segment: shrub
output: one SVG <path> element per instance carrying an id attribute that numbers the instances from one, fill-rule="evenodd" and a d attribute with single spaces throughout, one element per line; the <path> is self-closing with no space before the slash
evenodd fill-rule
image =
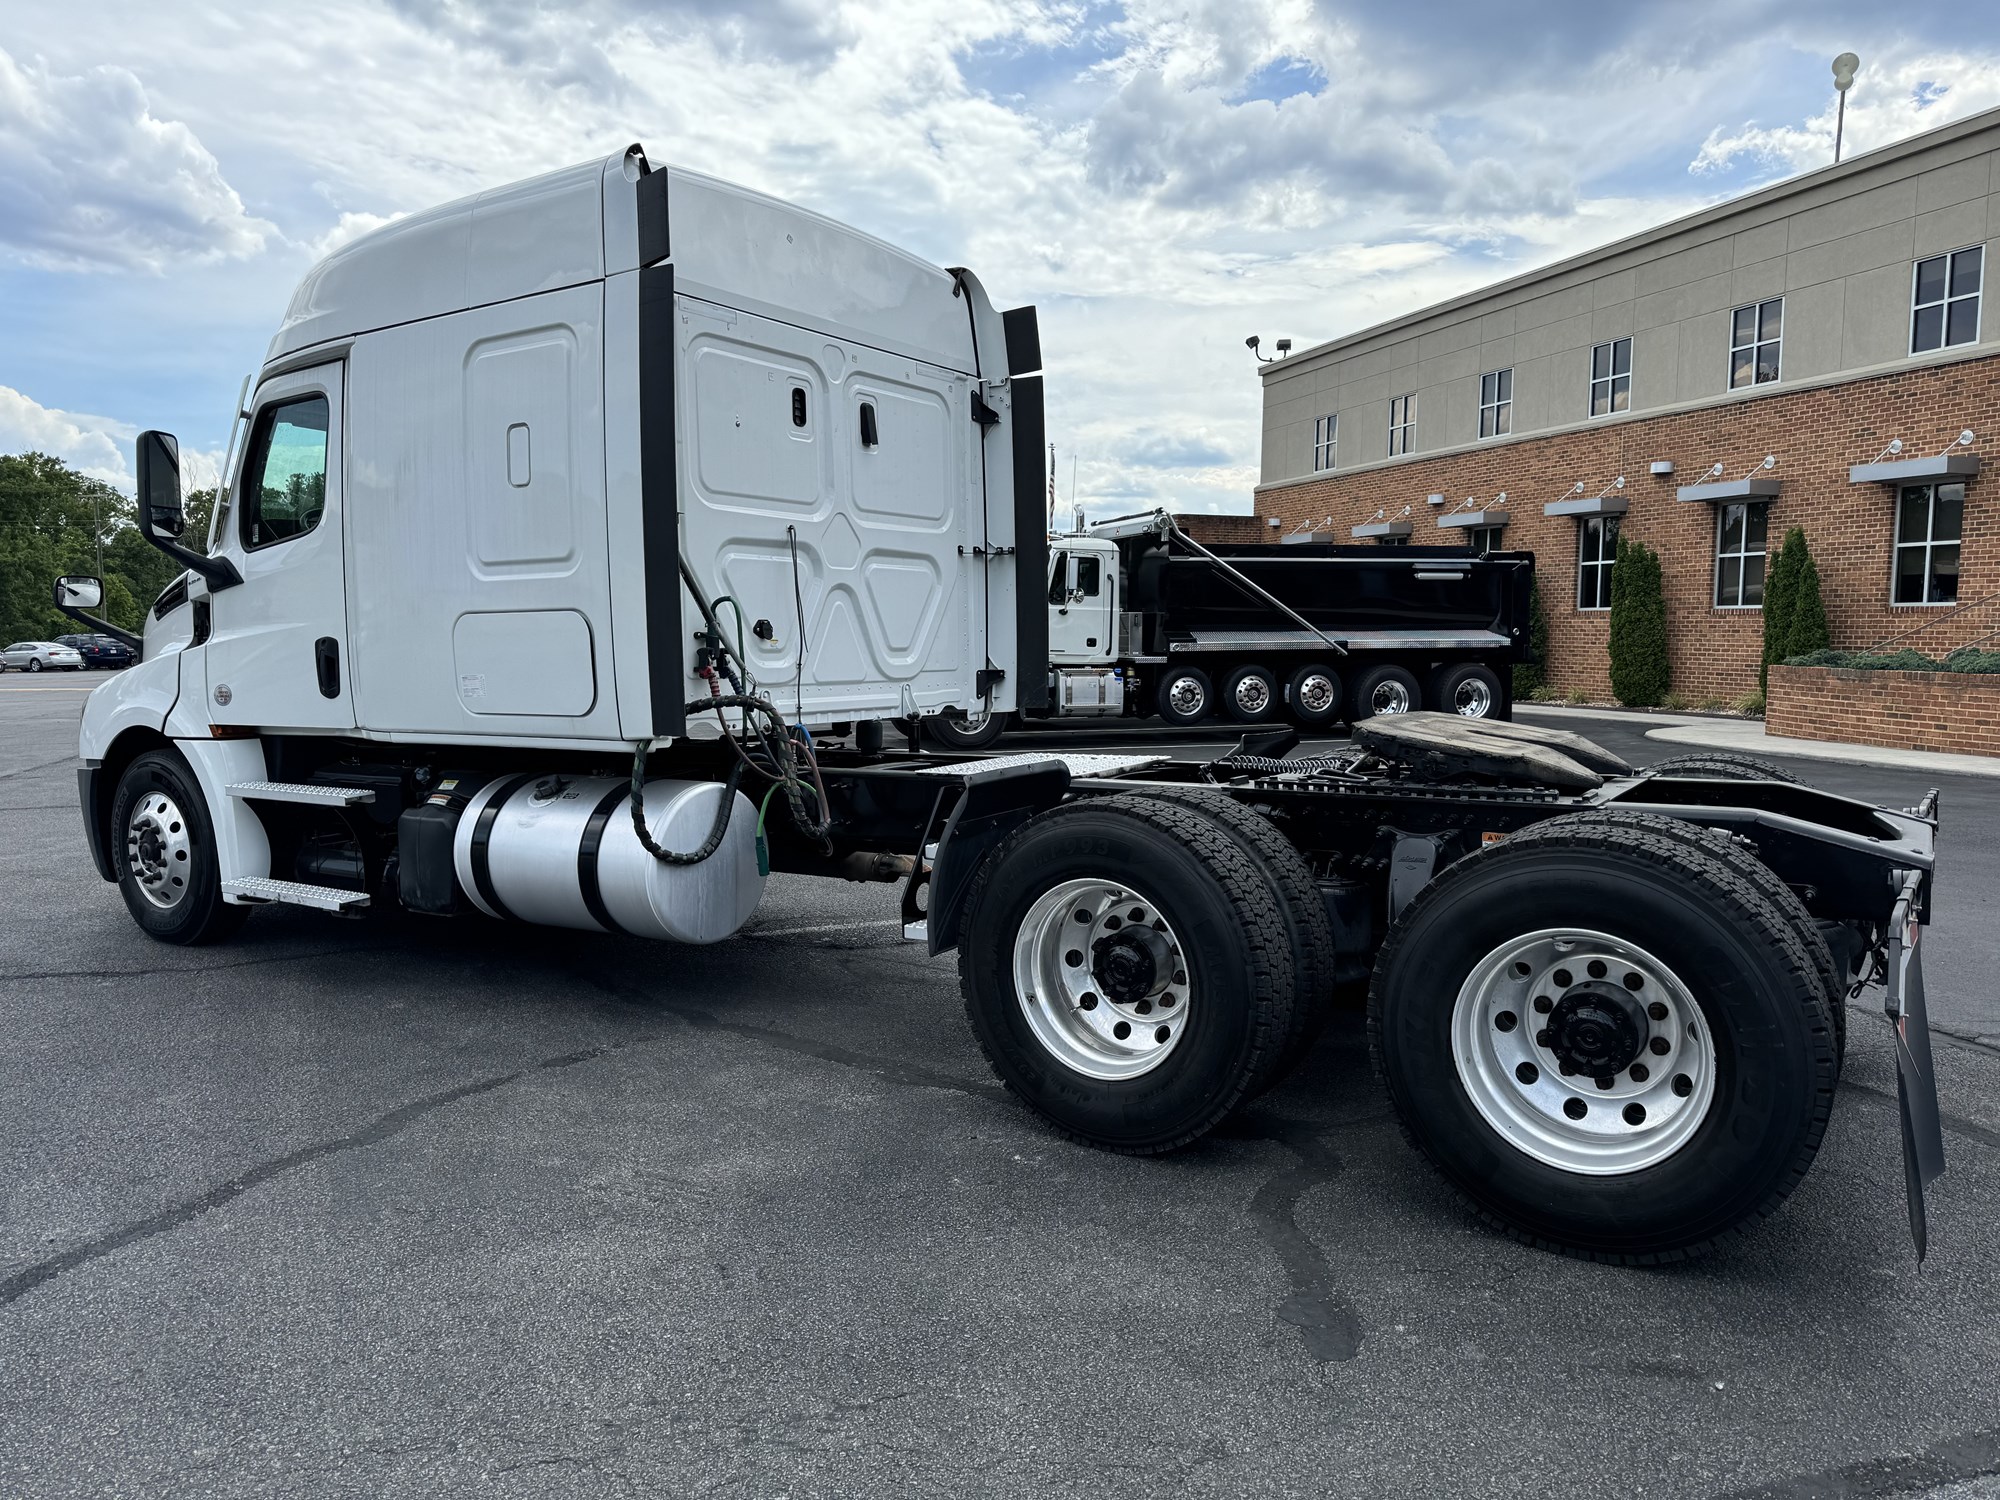
<path id="1" fill-rule="evenodd" d="M 1570 689 L 1564 697 L 1564 701 L 1572 705 L 1588 705 L 1592 700 L 1590 694 L 1581 689 Z"/>
<path id="2" fill-rule="evenodd" d="M 1612 575 L 1609 632 L 1610 675 L 1613 692 L 1620 702 L 1629 706 L 1656 706 L 1668 690 L 1671 681 L 1662 575 L 1658 555 L 1641 542 L 1620 537 Z"/>
<path id="3" fill-rule="evenodd" d="M 1724 711 L 1727 705 L 1723 699 L 1711 696 L 1701 699 L 1695 706 L 1698 711 L 1714 713 Z"/>
<path id="4" fill-rule="evenodd" d="M 1671 711 L 1681 711 L 1687 709 L 1690 705 L 1690 701 L 1685 695 L 1670 691 L 1662 696 L 1660 706 Z"/>
<path id="5" fill-rule="evenodd" d="M 2000 651 L 1966 647 L 1953 651 L 1940 661 L 1908 646 L 1889 650 L 1816 650 L 1788 658 L 1787 665 L 1832 667 L 1853 670 L 1941 671 L 1980 674 L 2000 674 Z"/>
<path id="6" fill-rule="evenodd" d="M 1752 716 L 1761 716 L 1765 710 L 1765 694 L 1761 692 L 1751 692 L 1740 696 L 1730 705 L 1736 713 Z"/>
<path id="7" fill-rule="evenodd" d="M 1760 691 L 1768 688 L 1768 666 L 1807 653 L 1827 649 L 1830 639 L 1819 577 L 1802 528 L 1793 527 L 1788 530 L 1767 577 L 1763 607 L 1764 647 L 1760 671 Z"/>
<path id="8" fill-rule="evenodd" d="M 1527 696 L 1531 701 L 1544 703 L 1561 701 L 1563 696 L 1559 690 L 1545 684 L 1541 684 L 1530 689 Z"/>
<path id="9" fill-rule="evenodd" d="M 1537 692 L 1545 686 L 1548 654 L 1548 626 L 1539 591 L 1539 580 L 1531 580 L 1529 606 L 1529 660 L 1515 664 L 1512 669 L 1514 696 L 1536 699 Z"/>
<path id="10" fill-rule="evenodd" d="M 2000 674 L 2000 650 L 1983 650 L 1972 647 L 1964 647 L 1947 654 L 1943 664 L 1944 671 L 1978 674 Z"/>

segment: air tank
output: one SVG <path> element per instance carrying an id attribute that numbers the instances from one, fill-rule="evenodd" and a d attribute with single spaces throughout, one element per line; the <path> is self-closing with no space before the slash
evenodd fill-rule
<path id="1" fill-rule="evenodd" d="M 452 853 L 459 884 L 472 903 L 490 917 L 704 944 L 732 936 L 756 909 L 764 887 L 755 852 L 756 809 L 745 796 L 714 782 L 661 779 L 645 783 L 644 804 L 647 825 L 656 844 L 673 851 L 692 851 L 706 842 L 722 796 L 735 798 L 728 827 L 716 852 L 698 865 L 673 865 L 656 860 L 638 841 L 631 817 L 628 779 L 527 774 L 499 778 L 473 795 L 457 825 Z"/>

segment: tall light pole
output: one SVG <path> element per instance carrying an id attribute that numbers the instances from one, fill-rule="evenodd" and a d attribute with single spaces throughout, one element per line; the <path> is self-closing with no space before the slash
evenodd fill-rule
<path id="1" fill-rule="evenodd" d="M 1834 159 L 1835 165 L 1840 161 L 1844 131 L 1844 116 L 1845 96 L 1853 83 L 1861 60 L 1852 52 L 1844 52 L 1833 60 L 1832 71 L 1838 96 L 1835 154 Z"/>

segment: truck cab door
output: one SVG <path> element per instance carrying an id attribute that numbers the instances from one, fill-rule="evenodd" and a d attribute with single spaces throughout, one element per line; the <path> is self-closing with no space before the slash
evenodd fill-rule
<path id="1" fill-rule="evenodd" d="M 1081 550 L 1056 552 L 1050 572 L 1050 659 L 1056 664 L 1075 665 L 1108 662 L 1113 654 L 1112 607 L 1116 570 L 1106 570 L 1106 558 L 1096 551 Z M 1106 578 L 1107 571 L 1114 572 L 1114 578 Z"/>
<path id="2" fill-rule="evenodd" d="M 218 520 L 213 551 L 235 562 L 243 582 L 212 594 L 209 639 L 198 650 L 204 658 L 209 723 L 258 725 L 269 729 L 341 730 L 355 727 L 348 662 L 343 544 L 343 364 L 331 363 L 267 380 L 256 392 L 250 433 L 226 515 Z"/>

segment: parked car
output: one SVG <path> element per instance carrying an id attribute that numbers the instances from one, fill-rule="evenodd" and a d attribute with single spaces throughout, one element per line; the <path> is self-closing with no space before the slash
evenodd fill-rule
<path id="1" fill-rule="evenodd" d="M 129 666 L 136 658 L 134 652 L 124 643 L 110 636 L 99 633 L 66 635 L 57 638 L 57 644 L 70 646 L 80 654 L 86 666 L 95 669 L 119 669 Z"/>
<path id="2" fill-rule="evenodd" d="M 0 655 L 0 667 L 35 672 L 51 669 L 81 670 L 84 665 L 84 658 L 75 647 L 57 642 L 28 641 L 9 645 Z"/>

